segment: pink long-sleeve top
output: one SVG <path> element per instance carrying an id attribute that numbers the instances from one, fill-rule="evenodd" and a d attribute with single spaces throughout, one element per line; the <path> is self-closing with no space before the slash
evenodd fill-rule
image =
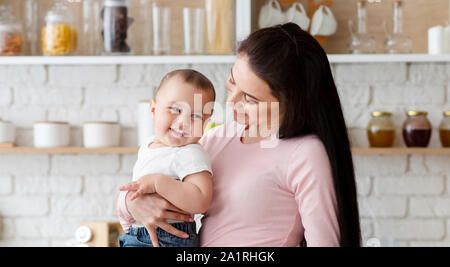
<path id="1" fill-rule="evenodd" d="M 243 145 L 240 139 L 244 131 L 244 126 L 231 122 L 208 131 L 200 142 L 210 155 L 213 172 L 214 193 L 211 206 L 203 218 L 200 233 L 201 246 L 213 246 L 217 247 L 236 246 L 297 246 L 304 236 L 308 246 L 339 246 L 339 228 L 337 218 L 337 208 L 330 163 L 325 149 L 321 141 L 315 135 L 279 141 L 275 147 L 263 148 L 259 143 Z M 123 220 L 132 218 L 126 208 L 124 194 L 118 200 L 118 215 Z"/>

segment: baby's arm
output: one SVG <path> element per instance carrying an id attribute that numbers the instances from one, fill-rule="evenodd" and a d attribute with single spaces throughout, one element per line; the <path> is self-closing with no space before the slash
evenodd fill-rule
<path id="1" fill-rule="evenodd" d="M 213 189 L 211 172 L 206 171 L 195 173 L 185 177 L 183 181 L 177 180 L 167 176 L 159 174 L 153 174 L 144 176 L 137 181 L 133 182 L 121 187 L 120 190 L 125 191 L 125 190 L 136 191 L 130 198 L 132 200 L 144 194 L 153 193 L 157 193 L 164 198 L 180 209 L 192 214 L 198 214 L 206 212 L 211 202 Z"/>
<path id="2" fill-rule="evenodd" d="M 184 178 L 183 182 L 163 175 L 158 176 L 156 179 L 155 186 L 156 192 L 177 207 L 191 214 L 200 214 L 207 211 L 211 203 L 213 191 L 212 177 L 211 173 L 207 171 L 191 174 Z"/>

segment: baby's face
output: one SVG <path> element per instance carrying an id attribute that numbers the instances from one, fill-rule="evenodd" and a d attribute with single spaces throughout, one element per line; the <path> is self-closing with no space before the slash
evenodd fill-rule
<path id="1" fill-rule="evenodd" d="M 213 112 L 214 100 L 212 92 L 206 92 L 196 88 L 192 85 L 183 81 L 180 77 L 174 76 L 165 82 L 154 100 L 151 101 L 151 108 L 152 114 L 155 124 L 155 139 L 167 146 L 177 147 L 197 143 L 202 136 L 207 121 Z"/>

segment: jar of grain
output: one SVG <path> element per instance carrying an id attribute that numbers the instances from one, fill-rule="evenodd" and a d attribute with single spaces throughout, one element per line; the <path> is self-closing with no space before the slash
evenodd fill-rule
<path id="1" fill-rule="evenodd" d="M 48 11 L 45 17 L 45 26 L 42 30 L 42 44 L 43 54 L 47 56 L 66 56 L 74 53 L 77 41 L 77 34 L 75 24 L 75 16 L 68 7 L 58 2 L 52 9 Z"/>

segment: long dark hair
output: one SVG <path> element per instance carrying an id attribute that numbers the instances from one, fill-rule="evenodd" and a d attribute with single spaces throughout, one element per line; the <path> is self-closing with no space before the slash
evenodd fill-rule
<path id="1" fill-rule="evenodd" d="M 340 245 L 356 247 L 361 246 L 361 238 L 355 179 L 350 143 L 340 101 L 327 56 L 325 52 L 317 41 L 308 33 L 295 24 L 290 23 L 257 30 L 241 43 L 237 52 L 248 57 L 250 67 L 258 77 L 267 82 L 271 89 L 272 94 L 280 101 L 280 107 L 285 114 L 278 133 L 281 140 L 313 134 L 317 135 L 325 146 L 331 164 L 338 209 L 338 220 L 340 231 Z"/>

